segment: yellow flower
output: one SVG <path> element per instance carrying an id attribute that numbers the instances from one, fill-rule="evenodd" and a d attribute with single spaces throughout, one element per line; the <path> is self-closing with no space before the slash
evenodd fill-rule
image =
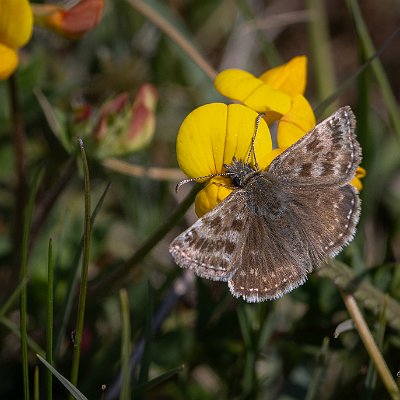
<path id="1" fill-rule="evenodd" d="M 224 164 L 231 164 L 234 156 L 240 160 L 247 160 L 258 114 L 249 108 L 238 104 L 227 105 L 220 103 L 212 103 L 199 107 L 190 113 L 183 122 L 178 132 L 176 148 L 178 163 L 183 172 L 189 177 L 196 178 L 224 172 Z M 205 188 L 198 193 L 195 203 L 196 213 L 200 216 L 207 212 L 232 192 L 230 179 L 222 177 L 215 177 L 208 182 Z M 259 124 L 254 147 L 258 164 L 260 169 L 265 169 L 273 159 L 271 154 L 272 148 L 272 142 L 267 124 L 261 119 Z M 253 154 L 249 161 L 254 164 Z"/>
<path id="2" fill-rule="evenodd" d="M 18 64 L 18 55 L 17 50 L 28 42 L 32 33 L 33 18 L 31 8 L 28 0 L 0 0 L 0 79 L 3 80 L 8 78 L 14 71 Z"/>

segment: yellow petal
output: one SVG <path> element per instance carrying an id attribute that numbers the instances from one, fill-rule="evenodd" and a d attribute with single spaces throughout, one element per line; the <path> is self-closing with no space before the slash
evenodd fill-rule
<path id="1" fill-rule="evenodd" d="M 351 184 L 357 188 L 360 192 L 362 190 L 363 186 L 361 179 L 365 177 L 366 175 L 366 170 L 362 167 L 358 167 L 356 171 L 354 179 L 351 182 Z"/>
<path id="2" fill-rule="evenodd" d="M 13 73 L 16 68 L 18 64 L 18 55 L 16 51 L 0 43 L 0 80 L 2 80 L 6 79 Z"/>
<path id="3" fill-rule="evenodd" d="M 26 44 L 30 38 L 32 33 L 33 19 L 32 11 L 28 0 L 0 0 L 0 42 L 12 48 L 16 49 Z"/>
<path id="4" fill-rule="evenodd" d="M 277 140 L 279 148 L 285 148 L 289 147 L 296 142 L 309 131 L 314 128 L 316 123 L 315 116 L 311 107 L 307 100 L 301 94 L 293 97 L 290 111 L 287 114 L 283 115 L 279 122 L 277 136 Z"/>
<path id="5" fill-rule="evenodd" d="M 178 132 L 176 148 L 178 164 L 184 173 L 190 177 L 200 177 L 223 172 L 223 165 L 232 163 L 233 156 L 241 160 L 245 160 L 249 152 L 258 114 L 249 108 L 239 104 L 210 103 L 197 108 L 189 114 L 183 122 Z M 258 159 L 262 159 L 272 150 L 272 143 L 268 127 L 261 118 L 255 141 L 255 151 Z"/>
<path id="6" fill-rule="evenodd" d="M 204 189 L 201 190 L 197 195 L 195 201 L 195 211 L 198 217 L 200 217 L 209 211 L 213 208 L 229 195 L 233 190 L 229 188 L 232 184 L 230 180 L 226 178 L 220 177 L 215 177 L 210 180 Z"/>
<path id="7" fill-rule="evenodd" d="M 270 153 L 267 154 L 265 158 L 260 160 L 260 164 L 262 164 L 264 170 L 268 169 L 269 166 L 273 160 L 285 150 L 286 149 L 280 148 L 275 148 L 277 149 L 273 149 Z"/>
<path id="8" fill-rule="evenodd" d="M 214 82 L 215 87 L 221 94 L 234 100 L 239 101 L 249 107 L 258 112 L 268 112 L 273 111 L 284 115 L 290 108 L 290 96 L 281 91 L 277 90 L 251 74 L 245 71 L 237 69 L 227 69 L 218 74 Z"/>
<path id="9" fill-rule="evenodd" d="M 298 56 L 293 58 L 286 64 L 268 70 L 258 78 L 269 85 L 274 89 L 282 91 L 291 96 L 294 96 L 300 94 L 304 94 L 306 85 L 307 73 L 307 56 Z"/>

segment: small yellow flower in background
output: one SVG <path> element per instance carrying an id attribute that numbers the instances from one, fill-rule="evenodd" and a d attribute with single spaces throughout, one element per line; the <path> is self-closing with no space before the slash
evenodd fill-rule
<path id="1" fill-rule="evenodd" d="M 32 34 L 33 20 L 32 10 L 28 0 L 0 0 L 0 80 L 6 79 L 15 71 L 19 61 L 17 50 L 28 42 Z"/>
<path id="2" fill-rule="evenodd" d="M 178 132 L 176 148 L 178 163 L 183 172 L 189 177 L 196 178 L 224 172 L 224 164 L 231 164 L 234 157 L 245 161 L 248 156 L 258 114 L 249 108 L 239 104 L 210 103 L 197 108 L 189 114 L 183 122 Z M 209 211 L 231 193 L 232 181 L 223 177 L 215 177 L 208 182 L 205 188 L 198 193 L 195 203 L 196 213 L 199 217 Z M 272 141 L 267 124 L 261 119 L 259 124 L 254 147 L 260 169 L 265 169 L 273 159 L 271 155 L 272 149 Z M 249 161 L 254 164 L 253 154 Z"/>
<path id="3" fill-rule="evenodd" d="M 81 37 L 86 33 L 94 28 L 100 21 L 104 5 L 104 0 L 81 0 L 73 6 L 69 8 L 65 8 L 61 6 L 53 4 L 39 4 L 33 5 L 33 8 L 35 16 L 35 24 L 42 26 L 68 39 L 77 39 Z"/>
<path id="4" fill-rule="evenodd" d="M 359 166 L 356 171 L 354 179 L 350 183 L 360 191 L 362 190 L 363 186 L 361 179 L 365 177 L 366 175 L 366 170 L 362 167 Z"/>

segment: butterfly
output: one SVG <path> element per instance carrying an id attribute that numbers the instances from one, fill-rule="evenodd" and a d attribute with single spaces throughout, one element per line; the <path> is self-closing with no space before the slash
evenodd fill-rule
<path id="1" fill-rule="evenodd" d="M 258 302 L 278 298 L 303 284 L 311 272 L 321 266 L 327 259 L 336 255 L 353 239 L 360 214 L 360 201 L 357 189 L 350 183 L 361 160 L 361 148 L 355 136 L 355 117 L 350 107 L 346 106 L 338 110 L 274 159 L 267 170 L 263 171 L 246 161 L 233 159 L 231 164 L 225 165 L 226 173 L 231 179 L 234 189 L 229 196 L 172 241 L 169 250 L 178 265 L 192 270 L 200 277 L 227 282 L 233 296 L 242 298 L 248 302 Z"/>

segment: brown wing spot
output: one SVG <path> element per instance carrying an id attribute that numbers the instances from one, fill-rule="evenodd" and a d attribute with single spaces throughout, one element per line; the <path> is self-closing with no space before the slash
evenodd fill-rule
<path id="1" fill-rule="evenodd" d="M 299 172 L 299 176 L 306 177 L 310 177 L 311 175 L 312 164 L 310 163 L 304 163 L 301 167 Z"/>
<path id="2" fill-rule="evenodd" d="M 315 151 L 315 147 L 316 148 L 322 143 L 316 138 L 314 138 L 311 142 L 306 145 L 306 148 L 307 152 L 314 151 Z"/>
<path id="3" fill-rule="evenodd" d="M 243 230 L 244 224 L 244 220 L 236 218 L 236 219 L 233 220 L 230 228 L 234 231 L 237 232 L 241 232 Z"/>
<path id="4" fill-rule="evenodd" d="M 207 220 L 207 224 L 212 227 L 215 227 L 220 225 L 222 221 L 222 217 L 221 217 L 217 215 Z"/>
<path id="5" fill-rule="evenodd" d="M 321 177 L 322 176 L 328 176 L 333 174 L 334 170 L 334 165 L 331 163 L 327 162 L 323 162 L 322 165 Z"/>
<path id="6" fill-rule="evenodd" d="M 230 241 L 226 241 L 224 245 L 225 251 L 230 254 L 233 252 L 236 246 L 236 244 L 235 243 Z"/>

